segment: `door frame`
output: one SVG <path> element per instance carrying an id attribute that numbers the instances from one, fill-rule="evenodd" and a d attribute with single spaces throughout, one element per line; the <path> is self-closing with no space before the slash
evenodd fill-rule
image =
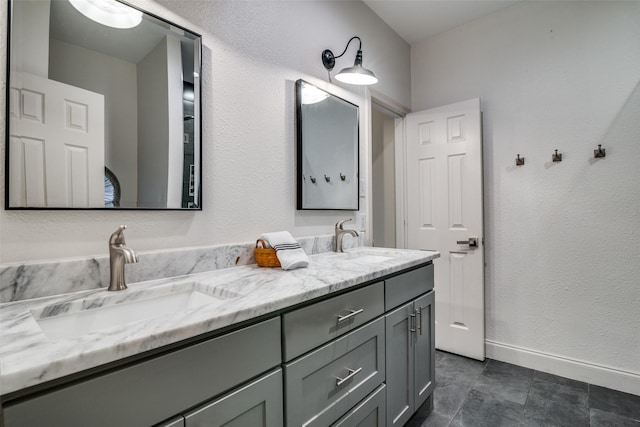
<path id="1" fill-rule="evenodd" d="M 394 124 L 395 129 L 394 142 L 396 214 L 396 248 L 406 248 L 406 220 L 405 216 L 406 208 L 406 187 L 404 125 L 404 119 L 411 111 L 409 108 L 397 102 L 373 88 L 368 88 L 369 92 L 368 101 L 368 113 L 370 117 L 374 104 L 386 111 L 390 115 L 395 117 Z M 373 214 L 371 185 L 372 181 L 373 159 L 369 155 L 366 180 L 368 184 L 366 200 L 367 210 L 371 214 L 368 222 L 371 222 L 371 217 Z M 369 138 L 368 142 L 369 150 L 371 154 L 371 128 L 372 124 L 370 119 L 369 124 Z M 367 236 L 367 240 L 370 245 L 372 236 Z"/>

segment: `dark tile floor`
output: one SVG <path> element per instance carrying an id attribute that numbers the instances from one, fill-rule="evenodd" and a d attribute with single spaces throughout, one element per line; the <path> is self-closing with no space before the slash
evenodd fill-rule
<path id="1" fill-rule="evenodd" d="M 547 427 L 640 427 L 640 396 L 625 393 L 493 360 L 482 362 L 443 352 L 436 352 L 436 384 L 432 409 L 426 403 L 404 427 L 498 427 L 502 426 Z"/>

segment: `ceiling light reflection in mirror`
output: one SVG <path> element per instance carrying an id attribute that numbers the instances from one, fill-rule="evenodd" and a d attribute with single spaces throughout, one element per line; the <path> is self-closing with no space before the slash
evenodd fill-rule
<path id="1" fill-rule="evenodd" d="M 69 0 L 73 7 L 85 16 L 98 23 L 112 28 L 127 29 L 137 27 L 142 21 L 142 12 L 127 6 L 114 0 Z"/>

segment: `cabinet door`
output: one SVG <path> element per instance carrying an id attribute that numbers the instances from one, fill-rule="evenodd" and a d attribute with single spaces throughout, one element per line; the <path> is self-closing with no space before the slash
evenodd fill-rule
<path id="1" fill-rule="evenodd" d="M 387 427 L 404 425 L 414 412 L 414 342 L 413 332 L 414 328 L 413 315 L 413 302 L 408 302 L 385 316 L 386 348 L 387 418 Z"/>
<path id="2" fill-rule="evenodd" d="M 435 313 L 434 292 L 432 291 L 414 301 L 414 308 L 416 315 L 416 323 L 415 364 L 415 410 L 424 403 L 435 387 L 435 333 L 434 329 L 435 321 Z"/>
<path id="3" fill-rule="evenodd" d="M 283 427 L 282 370 L 279 369 L 194 411 L 185 415 L 186 427 Z"/>

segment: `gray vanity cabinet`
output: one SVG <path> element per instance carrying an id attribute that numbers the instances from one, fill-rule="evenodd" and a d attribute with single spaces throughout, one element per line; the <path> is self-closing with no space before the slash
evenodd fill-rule
<path id="1" fill-rule="evenodd" d="M 185 415 L 185 427 L 283 427 L 282 374 L 282 370 L 278 369 L 244 386 L 231 392 L 218 399 L 195 410 Z"/>
<path id="2" fill-rule="evenodd" d="M 122 426 L 143 427 L 387 427 L 404 425 L 422 403 L 433 394 L 435 367 L 433 265 L 429 264 L 398 273 L 383 280 L 274 314 L 271 318 L 194 343 L 100 373 L 91 374 L 72 382 L 62 383 L 46 391 L 3 402 L 0 423 L 4 427 L 62 427 L 79 426 L 102 427 Z"/>
<path id="3" fill-rule="evenodd" d="M 404 425 L 417 409 L 431 394 L 435 385 L 435 367 L 434 360 L 435 356 L 434 325 L 434 291 L 430 292 L 391 311 L 385 317 L 386 348 L 387 420 L 387 427 Z"/>

